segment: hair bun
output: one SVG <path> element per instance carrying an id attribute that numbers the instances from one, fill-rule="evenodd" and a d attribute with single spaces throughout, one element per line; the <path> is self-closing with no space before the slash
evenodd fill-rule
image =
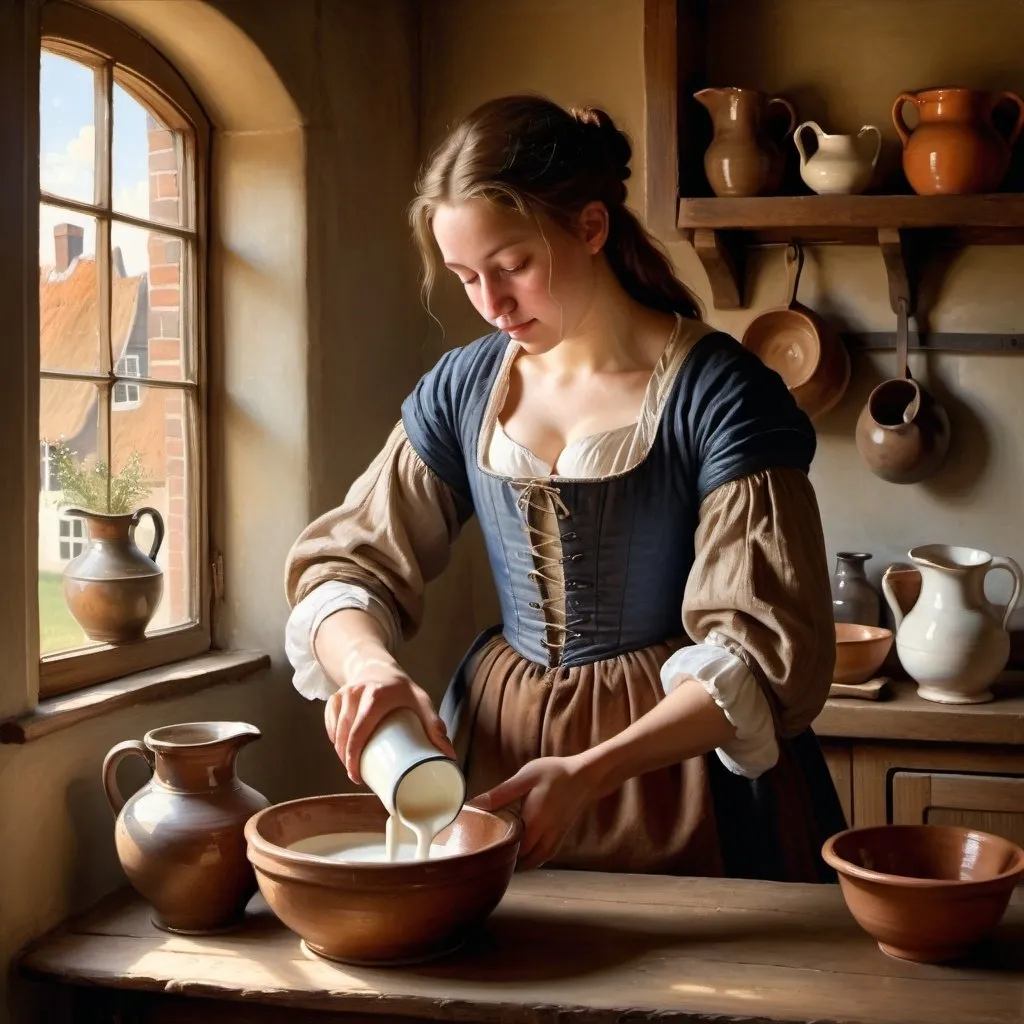
<path id="1" fill-rule="evenodd" d="M 630 177 L 631 172 L 629 166 L 632 154 L 631 146 L 627 136 L 616 125 L 611 117 L 603 109 L 592 107 L 570 109 L 570 113 L 593 139 L 607 163 L 620 181 L 624 181 Z"/>

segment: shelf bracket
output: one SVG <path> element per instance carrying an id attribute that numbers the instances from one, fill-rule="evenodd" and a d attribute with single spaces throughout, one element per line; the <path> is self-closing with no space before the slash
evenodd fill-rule
<path id="1" fill-rule="evenodd" d="M 696 229 L 692 232 L 691 243 L 706 273 L 710 287 L 714 307 L 718 309 L 742 309 L 742 266 L 737 247 L 733 246 L 722 232 L 709 229 Z"/>
<path id="2" fill-rule="evenodd" d="M 908 270 L 909 261 L 905 240 L 899 229 L 894 228 L 880 227 L 877 231 L 879 246 L 887 274 L 890 305 L 894 313 L 899 314 L 900 299 L 905 305 L 908 315 L 914 315 L 914 297 Z"/>

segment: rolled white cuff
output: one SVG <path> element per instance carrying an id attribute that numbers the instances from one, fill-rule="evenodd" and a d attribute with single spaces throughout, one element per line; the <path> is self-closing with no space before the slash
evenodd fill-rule
<path id="1" fill-rule="evenodd" d="M 712 631 L 703 643 L 685 647 L 674 653 L 663 665 L 660 674 L 665 694 L 671 693 L 684 677 L 692 677 L 698 680 L 736 729 L 736 736 L 727 743 L 716 749 L 717 756 L 731 772 L 749 778 L 756 778 L 776 764 L 780 755 L 773 720 L 768 702 L 747 665 L 741 658 L 726 648 L 727 639 Z"/>
<path id="2" fill-rule="evenodd" d="M 300 694 L 310 700 L 319 699 L 326 700 L 337 691 L 338 687 L 327 675 L 314 655 L 314 644 L 318 628 L 329 615 L 344 609 L 353 608 L 366 611 L 379 623 L 388 639 L 389 650 L 396 650 L 400 639 L 398 627 L 391 612 L 377 597 L 361 586 L 334 580 L 330 580 L 318 586 L 293 608 L 286 625 L 285 634 L 285 653 L 294 670 L 292 683 Z"/>

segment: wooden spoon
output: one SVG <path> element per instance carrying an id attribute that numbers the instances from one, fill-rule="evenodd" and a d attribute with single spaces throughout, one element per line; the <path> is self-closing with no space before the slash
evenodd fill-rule
<path id="1" fill-rule="evenodd" d="M 829 697 L 845 697 L 872 700 L 879 700 L 888 695 L 889 677 L 876 677 L 864 683 L 856 684 L 833 682 L 830 686 Z"/>

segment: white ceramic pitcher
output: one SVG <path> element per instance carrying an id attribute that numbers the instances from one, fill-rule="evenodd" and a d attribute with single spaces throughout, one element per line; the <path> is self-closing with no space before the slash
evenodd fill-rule
<path id="1" fill-rule="evenodd" d="M 881 132 L 874 125 L 864 125 L 855 135 L 827 134 L 815 121 L 805 121 L 796 128 L 792 139 L 800 157 L 800 174 L 806 185 L 818 194 L 855 194 L 863 191 L 870 182 L 881 149 Z M 808 158 L 803 139 L 806 128 L 813 130 L 817 138 L 817 149 Z"/>
<path id="2" fill-rule="evenodd" d="M 942 703 L 981 703 L 992 699 L 990 685 L 1007 664 L 1011 644 L 1006 624 L 1020 597 L 1024 579 L 1020 566 L 1011 558 L 968 547 L 935 544 L 912 548 L 907 555 L 921 573 L 921 593 L 913 607 L 904 615 L 886 573 L 882 578 L 882 589 L 897 626 L 895 645 L 901 664 L 917 685 L 920 697 Z M 987 574 L 994 569 L 1005 569 L 1014 576 L 1013 594 L 1003 609 L 996 608 L 985 596 L 984 585 Z"/>

